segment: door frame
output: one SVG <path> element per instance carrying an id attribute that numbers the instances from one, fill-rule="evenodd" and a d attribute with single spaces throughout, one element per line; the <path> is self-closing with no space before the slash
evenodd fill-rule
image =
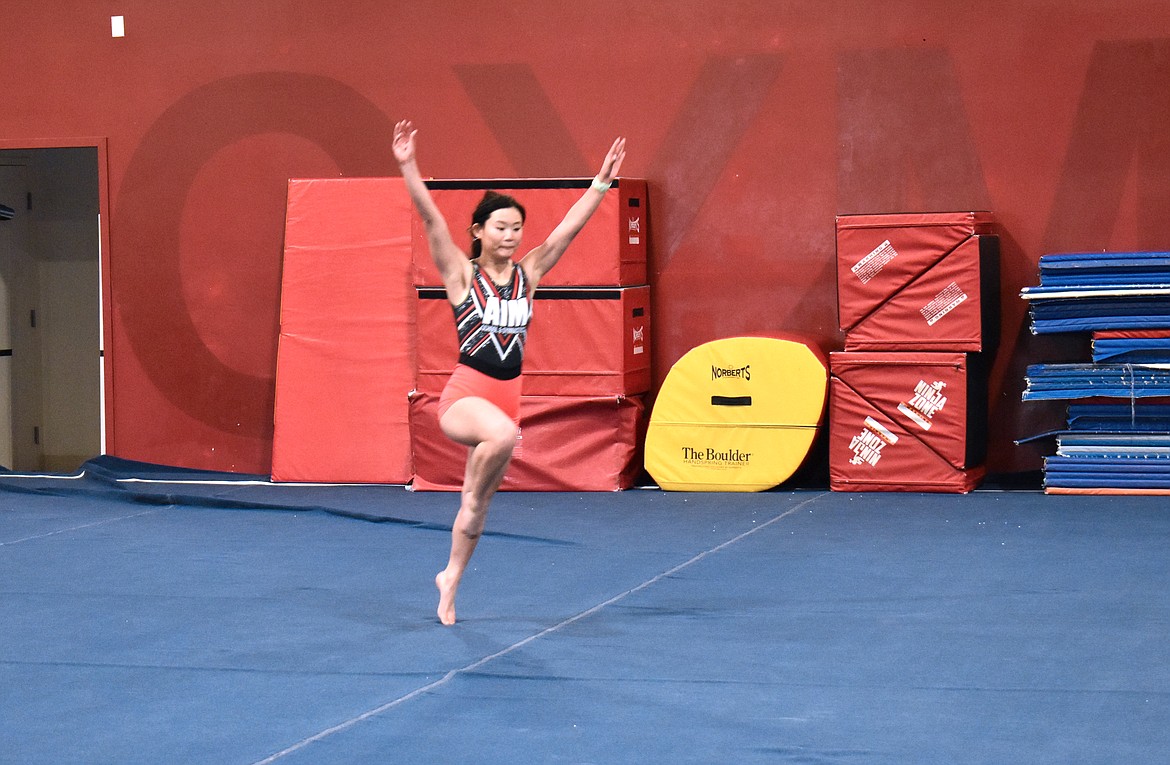
<path id="1" fill-rule="evenodd" d="M 108 151 L 108 139 L 104 137 L 77 137 L 73 138 L 46 138 L 24 139 L 0 138 L 0 150 L 26 150 L 72 148 L 96 148 L 97 154 L 99 229 L 100 319 L 101 395 L 101 440 L 103 453 L 115 453 L 115 428 L 113 387 L 115 355 L 112 340 L 112 310 L 110 266 Z"/>

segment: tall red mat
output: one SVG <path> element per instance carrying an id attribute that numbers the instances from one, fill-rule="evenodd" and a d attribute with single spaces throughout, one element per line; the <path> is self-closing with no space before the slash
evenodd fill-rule
<path id="1" fill-rule="evenodd" d="M 848 332 L 888 300 L 938 263 L 960 244 L 973 236 L 994 234 L 993 216 L 986 212 L 838 215 L 836 222 L 837 274 L 839 322 L 841 329 Z"/>
<path id="2" fill-rule="evenodd" d="M 574 396 L 523 396 L 521 400 L 521 437 L 501 487 L 504 491 L 616 491 L 630 488 L 640 469 L 640 449 L 645 407 L 641 396 L 578 397 Z M 468 449 L 447 438 L 440 430 L 437 419 L 438 393 L 417 391 L 411 397 L 410 410 L 415 469 L 414 490 L 461 490 Z"/>
<path id="3" fill-rule="evenodd" d="M 645 284 L 647 280 L 648 207 L 646 181 L 638 179 L 618 178 L 588 222 L 578 234 L 564 256 L 542 281 L 541 286 L 624 286 Z M 470 249 L 470 238 L 465 232 L 470 225 L 472 212 L 488 188 L 513 196 L 525 207 L 524 244 L 530 248 L 542 243 L 589 186 L 592 179 L 489 179 L 485 180 L 431 180 L 427 184 L 458 245 L 466 251 Z M 417 286 L 436 286 L 442 283 L 430 256 L 422 223 L 415 214 L 413 225 L 414 249 L 413 283 Z"/>
<path id="4" fill-rule="evenodd" d="M 530 396 L 596 396 L 641 394 L 650 389 L 650 307 L 648 286 L 601 288 L 540 288 L 536 292 L 530 331 L 524 359 L 523 393 Z M 443 288 L 421 288 L 417 290 L 418 358 L 417 388 L 427 392 L 441 391 L 459 357 L 452 311 Z"/>
<path id="5" fill-rule="evenodd" d="M 289 181 L 276 378 L 272 479 L 278 481 L 405 483 L 412 476 L 408 395 L 413 383 L 410 313 L 414 295 L 410 285 L 411 253 L 410 200 L 400 179 L 332 179 Z"/>

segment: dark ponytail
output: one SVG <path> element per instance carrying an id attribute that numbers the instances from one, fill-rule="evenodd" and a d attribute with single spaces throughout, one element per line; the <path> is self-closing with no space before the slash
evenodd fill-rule
<path id="1" fill-rule="evenodd" d="M 515 208 L 520 214 L 522 224 L 525 220 L 526 214 L 525 208 L 512 197 L 488 189 L 472 214 L 472 227 L 477 225 L 483 226 L 492 213 L 501 209 Z M 471 256 L 473 260 L 481 255 L 482 245 L 478 238 L 473 236 L 471 246 Z"/>

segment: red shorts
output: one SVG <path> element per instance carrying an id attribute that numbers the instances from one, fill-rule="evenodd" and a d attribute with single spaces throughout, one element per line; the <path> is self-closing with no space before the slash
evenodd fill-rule
<path id="1" fill-rule="evenodd" d="M 491 377 L 463 364 L 457 364 L 441 394 L 438 409 L 438 416 L 440 420 L 452 405 L 458 400 L 469 397 L 483 398 L 496 406 L 515 422 L 519 423 L 520 413 L 521 375 L 509 380 L 501 380 Z"/>

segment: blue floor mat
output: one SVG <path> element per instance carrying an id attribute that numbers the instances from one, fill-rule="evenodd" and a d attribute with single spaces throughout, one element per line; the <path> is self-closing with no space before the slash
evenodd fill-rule
<path id="1" fill-rule="evenodd" d="M 258 485 L 194 487 L 152 487 L 94 494 L 0 490 L 0 760 L 16 763 L 249 763 L 746 762 L 986 763 L 1155 762 L 1170 748 L 1170 649 L 1163 636 L 1170 617 L 1170 519 L 1160 498 L 1051 497 L 1035 492 L 975 492 L 969 495 L 835 493 L 687 494 L 644 490 L 599 494 L 503 494 L 496 498 L 485 537 L 459 593 L 459 624 L 438 625 L 432 576 L 445 559 L 455 495 L 407 493 L 399 487 L 305 487 L 306 492 Z"/>

